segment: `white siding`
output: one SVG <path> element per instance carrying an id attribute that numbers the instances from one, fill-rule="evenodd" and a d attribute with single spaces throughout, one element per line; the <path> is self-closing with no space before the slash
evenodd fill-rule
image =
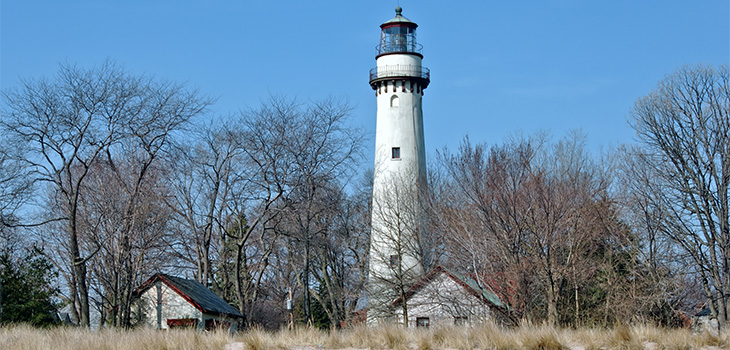
<path id="1" fill-rule="evenodd" d="M 412 296 L 407 303 L 408 309 L 409 327 L 415 327 L 417 318 L 422 317 L 429 317 L 430 327 L 435 327 L 453 325 L 456 317 L 467 317 L 467 324 L 476 324 L 481 323 L 492 318 L 490 308 L 460 285 L 446 275 L 441 273 Z M 402 307 L 398 306 L 395 310 L 398 320 L 402 322 L 403 316 Z"/>
<path id="2" fill-rule="evenodd" d="M 161 302 L 162 306 L 161 329 L 168 329 L 167 323 L 167 319 L 193 318 L 198 319 L 198 325 L 201 330 L 204 326 L 204 322 L 202 313 L 173 290 L 163 283 L 161 283 Z M 154 285 L 140 296 L 140 308 L 142 312 L 142 323 L 147 326 L 154 328 L 158 327 L 157 308 L 157 285 Z"/>

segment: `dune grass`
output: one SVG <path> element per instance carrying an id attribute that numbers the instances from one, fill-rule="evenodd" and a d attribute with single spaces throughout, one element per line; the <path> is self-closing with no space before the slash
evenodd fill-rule
<path id="1" fill-rule="evenodd" d="M 523 325 L 517 328 L 508 329 L 492 325 L 471 328 L 457 327 L 433 329 L 406 329 L 399 327 L 360 327 L 338 331 L 324 331 L 303 327 L 291 331 L 285 330 L 275 332 L 253 329 L 232 335 L 225 332 L 165 331 L 146 329 L 125 330 L 107 329 L 96 332 L 77 328 L 61 328 L 36 329 L 29 326 L 19 325 L 0 328 L 0 349 L 151 349 L 225 349 L 227 344 L 238 343 L 245 349 L 259 350 L 268 349 L 394 349 L 420 350 L 443 349 L 526 349 L 545 350 L 640 349 L 730 349 L 730 332 L 717 335 L 706 333 L 696 333 L 683 329 L 666 329 L 647 325 L 629 326 L 619 326 L 612 329 L 597 329 L 585 328 L 576 330 L 560 329 L 538 325 Z"/>

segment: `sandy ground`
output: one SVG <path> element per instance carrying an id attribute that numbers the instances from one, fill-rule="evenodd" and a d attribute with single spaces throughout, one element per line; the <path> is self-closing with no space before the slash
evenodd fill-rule
<path id="1" fill-rule="evenodd" d="M 226 345 L 225 350 L 247 350 L 243 343 L 233 343 Z M 290 350 L 324 350 L 324 348 L 319 347 L 305 346 L 295 346 L 290 348 Z M 367 348 L 355 348 L 349 347 L 351 348 L 333 349 L 325 349 L 327 350 L 370 350 Z"/>
<path id="2" fill-rule="evenodd" d="M 371 350 L 368 348 L 355 348 L 351 347 L 347 348 L 331 349 L 326 349 L 321 347 L 303 346 L 293 346 L 288 350 Z M 226 345 L 225 350 L 247 350 L 244 343 L 237 342 Z M 661 347 L 658 344 L 650 342 L 644 342 L 644 350 L 660 350 Z M 716 346 L 706 346 L 699 349 L 701 350 L 724 350 L 723 348 Z M 571 350 L 585 350 L 586 348 L 580 345 L 572 345 L 568 347 Z M 446 348 L 438 348 L 438 350 L 456 350 L 458 349 Z M 417 349 L 417 347 L 414 343 L 410 348 Z"/>

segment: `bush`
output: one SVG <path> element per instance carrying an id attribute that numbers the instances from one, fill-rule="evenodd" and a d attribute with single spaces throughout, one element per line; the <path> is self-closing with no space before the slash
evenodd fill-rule
<path id="1" fill-rule="evenodd" d="M 33 247 L 22 256 L 15 258 L 7 251 L 0 253 L 0 324 L 21 323 L 27 323 L 34 326 L 46 326 L 55 324 L 57 320 L 56 314 L 57 306 L 55 299 L 59 290 L 51 286 L 56 277 L 51 264 L 39 248 Z"/>

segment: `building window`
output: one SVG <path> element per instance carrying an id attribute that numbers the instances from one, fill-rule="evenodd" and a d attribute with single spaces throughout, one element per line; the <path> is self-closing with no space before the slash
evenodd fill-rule
<path id="1" fill-rule="evenodd" d="M 417 317 L 416 322 L 416 326 L 419 327 L 428 328 L 430 325 L 430 321 L 428 317 Z"/>
<path id="2" fill-rule="evenodd" d="M 399 264 L 399 256 L 397 255 L 390 255 L 390 267 L 392 268 L 396 268 Z"/>
<path id="3" fill-rule="evenodd" d="M 468 317 L 466 316 L 458 316 L 454 317 L 454 325 L 460 326 L 463 325 L 468 325 Z"/>
<path id="4" fill-rule="evenodd" d="M 399 97 L 397 95 L 393 95 L 391 98 L 390 105 L 392 107 L 399 107 Z"/>
<path id="5" fill-rule="evenodd" d="M 400 151 L 400 147 L 393 147 L 392 150 L 392 159 L 400 159 L 401 156 Z"/>

